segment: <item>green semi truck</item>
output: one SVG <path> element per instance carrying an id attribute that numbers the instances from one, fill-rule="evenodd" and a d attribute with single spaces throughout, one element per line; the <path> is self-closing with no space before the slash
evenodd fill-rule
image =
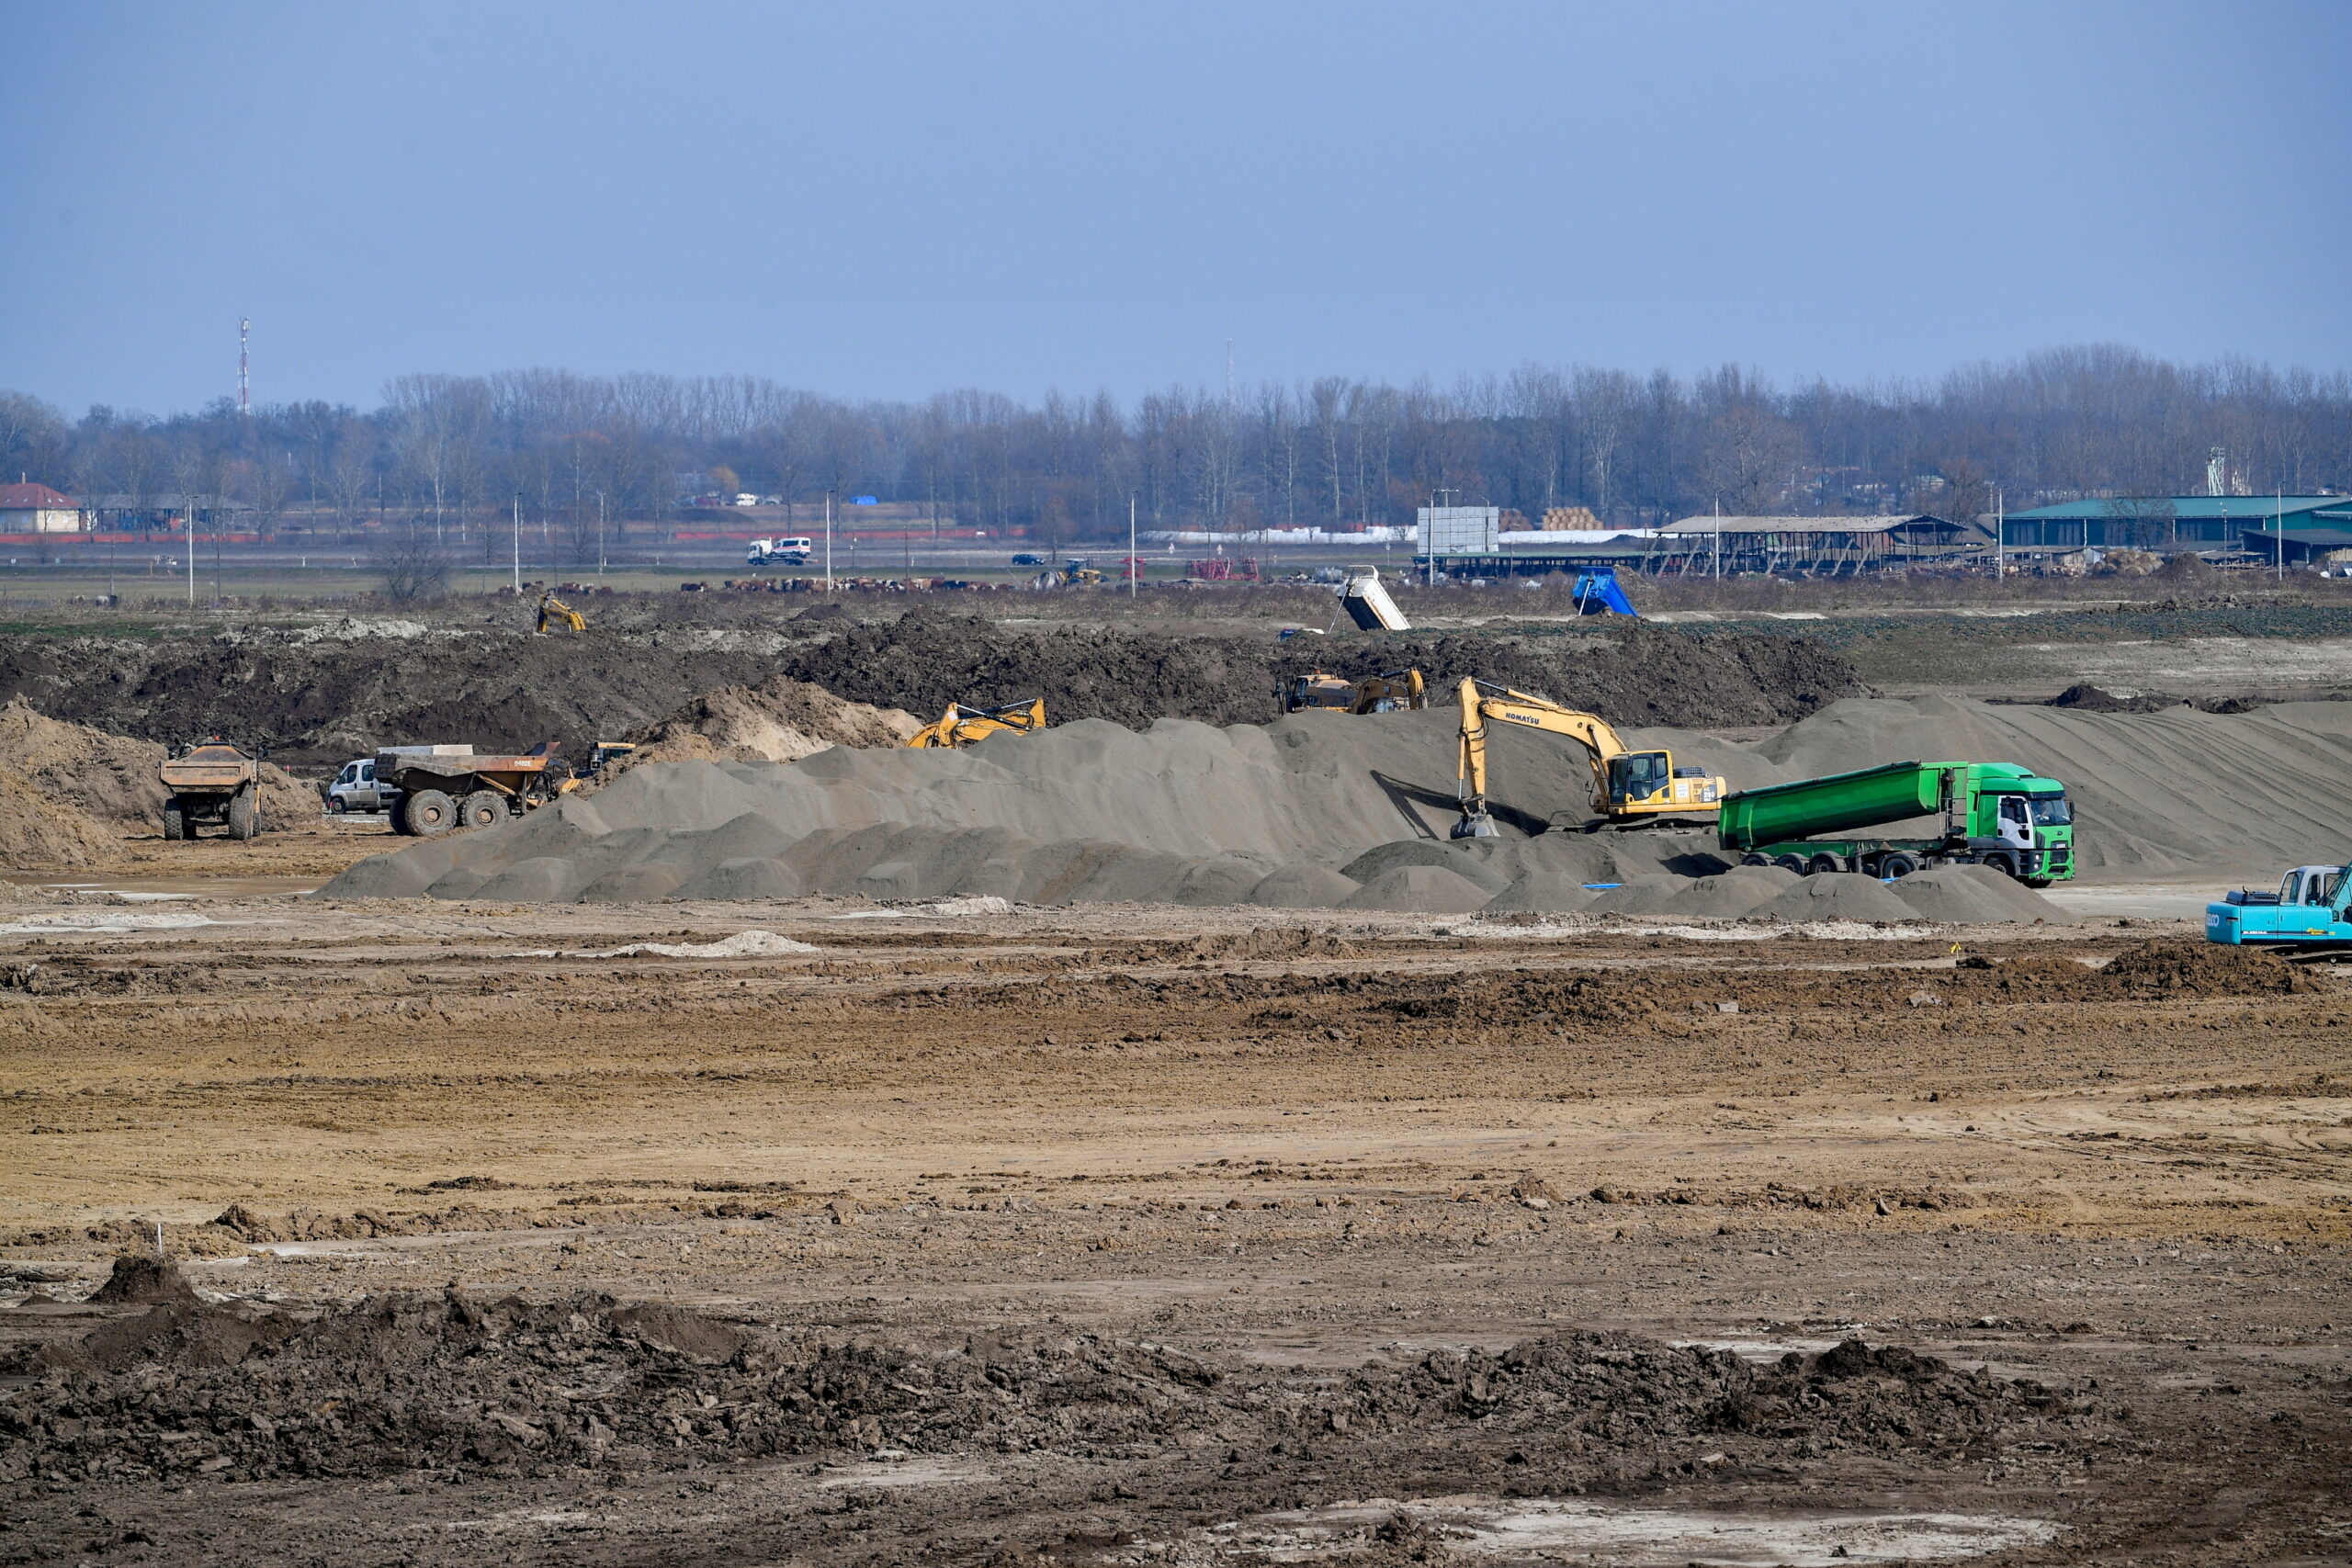
<path id="1" fill-rule="evenodd" d="M 1913 761 L 1728 794 L 1723 798 L 1718 824 L 1720 847 L 1752 865 L 1777 864 L 1804 874 L 1846 871 L 1894 879 L 1931 865 L 1984 863 L 2034 888 L 2074 875 L 2072 815 L 2063 783 L 2015 764 Z M 1931 818 L 1936 830 L 1928 836 L 1858 837 L 1858 830 L 1914 823 Z"/>

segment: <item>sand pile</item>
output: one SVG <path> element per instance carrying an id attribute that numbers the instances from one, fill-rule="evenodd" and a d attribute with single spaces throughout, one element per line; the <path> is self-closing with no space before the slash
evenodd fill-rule
<path id="1" fill-rule="evenodd" d="M 924 723 L 903 710 L 845 701 L 821 687 L 778 675 L 752 686 L 729 686 L 701 694 L 660 720 L 622 737 L 639 748 L 629 759 L 629 767 L 660 761 L 711 761 L 792 762 L 833 746 L 884 748 L 903 745 Z"/>
<path id="2" fill-rule="evenodd" d="M 2352 858 L 2352 819 L 2342 807 L 2352 781 L 2352 702 L 2286 703 L 2243 714 L 2211 714 L 2183 705 L 2147 715 L 1984 704 L 1946 697 L 1858 699 L 1833 705 L 1753 748 L 1753 757 L 1789 779 L 1814 776 L 1894 761 L 1962 759 L 2017 761 L 2065 782 L 2077 820 L 2077 874 L 2108 881 L 2191 874 L 2250 874 L 2283 865 Z"/>
<path id="3" fill-rule="evenodd" d="M 1064 724 L 1036 737 L 1001 737 L 960 752 L 833 748 L 792 764 L 706 761 L 639 767 L 605 790 L 497 828 L 426 843 L 357 865 L 329 886 L 329 894 L 529 900 L 793 897 L 830 892 L 898 900 L 989 896 L 1033 903 L 1133 900 L 1457 913 L 1469 909 L 1590 909 L 1646 917 L 1878 920 L 2062 919 L 2046 899 L 1978 867 L 1922 873 L 1891 887 L 1855 874 L 1792 880 L 1775 868 L 1735 867 L 1708 830 L 1585 833 L 1545 829 L 1587 815 L 1589 769 L 1576 743 L 1517 730 L 1498 738 L 1490 784 L 1499 837 L 1454 841 L 1454 716 L 1435 710 L 1386 716 L 1296 715 L 1261 728 L 1162 720 L 1140 734 L 1099 720 Z M 2287 704 L 2250 715 L 2106 714 L 1928 699 L 1842 702 L 1754 747 L 1667 729 L 1628 732 L 1744 785 L 1919 757 L 2019 761 L 2067 781 L 2077 806 L 2079 863 L 2095 875 L 2254 866 L 2352 853 L 2337 804 L 2352 780 L 2352 704 Z"/>
<path id="4" fill-rule="evenodd" d="M 2051 901 L 1996 871 L 1982 865 L 1955 865 L 1919 871 L 1891 885 L 1891 891 L 1919 916 L 1941 923 L 1960 924 L 2041 920 L 2062 924 L 2071 919 Z"/>
<path id="5" fill-rule="evenodd" d="M 125 835 L 158 834 L 166 792 L 157 775 L 164 747 L 45 717 L 17 697 L 0 708 L 0 862 L 14 867 L 70 867 L 89 864 L 116 852 Z M 264 762 L 261 801 L 264 827 L 320 816 L 321 797 L 271 763 Z"/>

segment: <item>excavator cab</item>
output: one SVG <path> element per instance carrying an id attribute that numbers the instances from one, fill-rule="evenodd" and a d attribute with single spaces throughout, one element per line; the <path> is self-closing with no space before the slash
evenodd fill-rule
<path id="1" fill-rule="evenodd" d="M 1663 792 L 1670 794 L 1674 771 L 1670 753 L 1665 750 L 1624 752 L 1610 758 L 1607 762 L 1606 790 L 1611 809 L 1651 803 Z"/>

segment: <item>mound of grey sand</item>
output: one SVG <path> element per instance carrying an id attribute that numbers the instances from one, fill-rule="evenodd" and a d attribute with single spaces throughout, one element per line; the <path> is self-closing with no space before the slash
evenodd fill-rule
<path id="1" fill-rule="evenodd" d="M 2041 920 L 2050 924 L 2069 923 L 2073 918 L 2040 893 L 1991 868 L 1980 865 L 1953 865 L 1920 871 L 1890 885 L 1898 899 L 1927 919 L 1944 923 L 1963 924 Z"/>
<path id="2" fill-rule="evenodd" d="M 1718 874 L 1689 880 L 1658 912 L 1674 916 L 1736 919 L 1748 915 L 1785 895 L 1803 878 L 1782 868 L 1736 866 Z"/>
<path id="3" fill-rule="evenodd" d="M 1745 912 L 1754 916 L 1792 922 L 1830 921 L 1886 922 L 1917 921 L 1923 917 L 1876 879 L 1850 873 L 1831 873 L 1803 877 L 1775 897 Z"/>
<path id="4" fill-rule="evenodd" d="M 1781 778 L 1804 778 L 1904 760 L 2015 761 L 2066 783 L 2076 818 L 2076 874 L 2109 881 L 2352 859 L 2352 818 L 2341 805 L 2352 782 L 2352 702 L 2279 703 L 2250 713 L 2222 715 L 2183 705 L 2146 714 L 1986 704 L 1933 695 L 1913 699 L 1852 699 L 1835 703 L 1755 747 L 1751 755 Z M 1891 837 L 1912 836 L 1891 826 L 1878 830 Z"/>
<path id="5" fill-rule="evenodd" d="M 924 723 L 903 710 L 845 701 L 820 686 L 776 675 L 756 685 L 725 687 L 699 695 L 656 722 L 622 737 L 639 746 L 627 765 L 681 761 L 793 761 L 831 747 L 886 748 L 903 745 Z"/>
<path id="6" fill-rule="evenodd" d="M 1487 905 L 1496 893 L 1443 866 L 1408 864 L 1380 873 L 1352 894 L 1339 907 L 1352 909 L 1425 913 L 1468 913 Z"/>
<path id="7" fill-rule="evenodd" d="M 1370 886 L 1395 871 L 1411 868 L 1439 868 L 1485 889 L 1489 896 L 1498 893 L 1512 880 L 1494 864 L 1491 857 L 1458 851 L 1451 846 L 1463 840 L 1407 840 L 1381 845 L 1355 858 L 1341 868 L 1341 874 L 1363 885 Z"/>
<path id="8" fill-rule="evenodd" d="M 1558 872 L 1534 871 L 1523 874 L 1482 908 L 1487 911 L 1501 912 L 1527 911 L 1541 912 L 1561 912 L 1586 909 L 1598 897 L 1574 877 Z"/>
<path id="9" fill-rule="evenodd" d="M 1612 900 L 1633 913 L 1899 920 L 1916 913 L 1902 897 L 1865 878 L 1832 875 L 1762 895 L 1753 869 L 1733 870 L 1708 830 L 1545 831 L 1552 818 L 1581 819 L 1589 804 L 1587 754 L 1571 740 L 1516 731 L 1498 736 L 1489 784 L 1499 837 L 1454 841 L 1454 715 L 1440 709 L 1371 716 L 1303 713 L 1261 728 L 1162 720 L 1139 733 L 1091 719 L 950 752 L 836 746 L 789 765 L 729 761 L 641 765 L 601 791 L 481 831 L 426 842 L 356 865 L 327 886 L 330 896 L 588 899 L 791 897 L 823 892 L 901 899 L 986 895 L 1035 903 L 1105 900 L 1211 902 L 1386 899 L 1452 906 L 1464 895 L 1442 881 L 1383 882 L 1400 871 L 1442 873 L 1494 900 L 1530 877 L 1529 888 L 1668 878 Z M 2078 864 L 2096 878 L 2280 864 L 2352 854 L 2352 829 L 2339 806 L 2352 781 L 2352 704 L 2287 704 L 2249 714 L 2106 714 L 1928 699 L 1842 701 L 1753 748 L 1672 731 L 1628 731 L 1634 743 L 1672 745 L 1679 761 L 1724 773 L 1736 787 L 1908 759 L 2017 761 L 2066 781 L 2076 805 Z M 1933 907 L 2027 919 L 2014 888 L 1990 905 L 1982 878 L 1943 878 L 1967 884 Z M 1305 888 L 1312 871 L 1360 886 Z"/>
<path id="10" fill-rule="evenodd" d="M 1685 879 L 1659 874 L 1637 876 L 1616 886 L 1596 891 L 1588 908 L 1594 913 L 1640 915 L 1658 913 L 1689 885 Z"/>
<path id="11" fill-rule="evenodd" d="M 1299 908 L 1340 907 L 1361 885 L 1340 873 L 1308 863 L 1287 864 L 1266 876 L 1251 889 L 1245 902 L 1260 907 Z"/>

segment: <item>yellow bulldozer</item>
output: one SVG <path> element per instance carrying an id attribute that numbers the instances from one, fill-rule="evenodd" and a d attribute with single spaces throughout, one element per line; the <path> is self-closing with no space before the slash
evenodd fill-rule
<path id="1" fill-rule="evenodd" d="M 1006 733 L 1030 733 L 1045 728 L 1046 722 L 1043 697 L 1025 703 L 1017 703 L 993 708 L 980 708 L 952 702 L 943 717 L 919 731 L 905 743 L 911 749 L 962 748 L 992 735 Z"/>
<path id="2" fill-rule="evenodd" d="M 1457 690 L 1460 711 L 1458 784 L 1462 815 L 1452 829 L 1453 838 L 1494 837 L 1497 832 L 1487 805 L 1488 718 L 1572 738 L 1582 743 L 1589 753 L 1594 795 L 1593 817 L 1583 825 L 1588 832 L 1604 826 L 1713 825 L 1720 814 L 1720 800 L 1729 791 L 1725 779 L 1676 765 L 1670 750 L 1630 749 L 1608 722 L 1591 714 L 1567 708 L 1543 697 L 1466 677 Z"/>
<path id="3" fill-rule="evenodd" d="M 1285 714 L 1312 709 L 1342 711 L 1360 715 L 1408 709 L 1419 710 L 1427 706 L 1425 681 L 1417 668 L 1385 672 L 1353 682 L 1319 671 L 1287 680 L 1282 690 L 1282 708 Z"/>

